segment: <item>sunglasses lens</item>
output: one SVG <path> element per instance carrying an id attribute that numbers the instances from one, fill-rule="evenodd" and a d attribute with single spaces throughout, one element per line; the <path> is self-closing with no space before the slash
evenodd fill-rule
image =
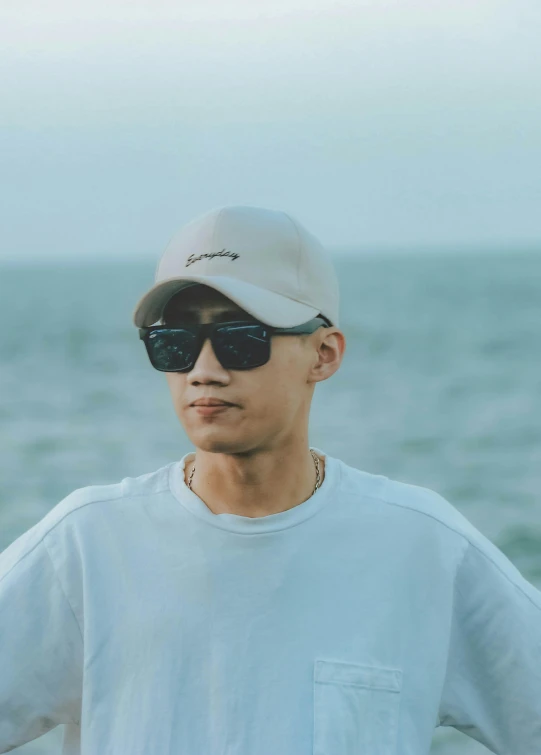
<path id="1" fill-rule="evenodd" d="M 270 332 L 265 326 L 256 324 L 251 325 L 226 326 L 217 329 L 214 335 L 214 346 L 217 358 L 226 369 L 242 370 L 255 368 L 266 363 L 270 357 Z"/>
<path id="2" fill-rule="evenodd" d="M 212 343 L 217 358 L 225 369 L 243 370 L 252 369 L 266 363 L 270 357 L 270 331 L 263 325 L 242 324 L 240 325 L 225 325 L 216 329 L 212 337 Z M 155 369 L 167 372 L 186 372 L 193 368 L 196 356 L 197 344 L 197 336 L 188 330 L 163 328 L 151 332 L 145 341 L 149 358 Z"/>
<path id="3" fill-rule="evenodd" d="M 192 366 L 197 338 L 190 331 L 164 329 L 151 332 L 146 341 L 147 351 L 151 362 L 155 369 L 162 371 L 187 371 Z"/>

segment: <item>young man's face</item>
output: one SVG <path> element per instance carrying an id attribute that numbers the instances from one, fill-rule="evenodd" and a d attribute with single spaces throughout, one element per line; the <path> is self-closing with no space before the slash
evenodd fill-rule
<path id="1" fill-rule="evenodd" d="M 315 383 L 319 378 L 311 372 L 318 359 L 317 347 L 322 338 L 322 328 L 310 335 L 272 336 L 270 360 L 266 364 L 250 370 L 242 371 L 229 370 L 223 367 L 215 356 L 210 340 L 206 340 L 192 371 L 185 373 L 165 373 L 177 416 L 194 446 L 209 452 L 226 453 L 241 453 L 274 446 L 278 440 L 287 439 L 295 432 L 304 432 Z M 254 321 L 254 318 L 221 293 L 205 285 L 195 285 L 178 293 L 166 305 L 162 318 L 163 323 L 171 326 L 192 323 L 205 323 L 234 320 Z M 190 404 L 201 397 L 217 398 L 235 404 L 221 412 L 205 416 Z"/>

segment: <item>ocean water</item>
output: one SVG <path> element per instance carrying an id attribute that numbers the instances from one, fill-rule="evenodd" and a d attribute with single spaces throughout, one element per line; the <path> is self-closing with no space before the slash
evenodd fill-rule
<path id="1" fill-rule="evenodd" d="M 499 547 L 534 585 L 541 587 L 541 253 L 372 255 L 335 258 L 341 285 L 341 326 L 348 342 L 342 367 L 331 379 L 317 385 L 311 414 L 310 443 L 358 468 L 438 491 Z M 175 414 L 164 375 L 152 369 L 131 318 L 136 302 L 152 282 L 156 259 L 143 262 L 118 261 L 0 268 L 0 437 L 2 473 L 0 477 L 0 551 L 42 517 L 75 487 L 110 483 L 148 472 L 176 459 L 192 448 Z M 478 755 L 489 751 L 453 729 L 436 730 L 431 750 L 438 755 Z M 62 726 L 17 751 L 34 755 L 59 752 Z"/>

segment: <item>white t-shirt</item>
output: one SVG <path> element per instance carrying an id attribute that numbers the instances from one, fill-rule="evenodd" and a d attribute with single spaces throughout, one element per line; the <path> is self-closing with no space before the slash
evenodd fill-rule
<path id="1" fill-rule="evenodd" d="M 115 484 L 77 488 L 0 554 L 0 752 L 6 752 L 64 723 L 64 755 L 427 755 L 436 726 L 453 726 L 501 755 L 539 755 L 541 751 L 541 594 L 496 547 L 444 498 L 431 490 L 361 471 L 316 449 L 327 458 L 323 485 L 306 501 L 288 511 L 257 518 L 214 513 L 185 485 L 183 469 L 192 454 L 150 473 Z"/>

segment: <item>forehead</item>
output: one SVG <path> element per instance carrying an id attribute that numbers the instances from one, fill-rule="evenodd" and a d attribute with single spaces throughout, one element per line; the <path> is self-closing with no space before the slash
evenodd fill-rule
<path id="1" fill-rule="evenodd" d="M 217 290 L 202 284 L 196 284 L 180 291 L 168 301 L 164 309 L 164 316 L 185 316 L 191 318 L 196 318 L 201 315 L 214 315 L 230 319 L 234 317 L 252 318 L 247 312 L 226 296 Z"/>

